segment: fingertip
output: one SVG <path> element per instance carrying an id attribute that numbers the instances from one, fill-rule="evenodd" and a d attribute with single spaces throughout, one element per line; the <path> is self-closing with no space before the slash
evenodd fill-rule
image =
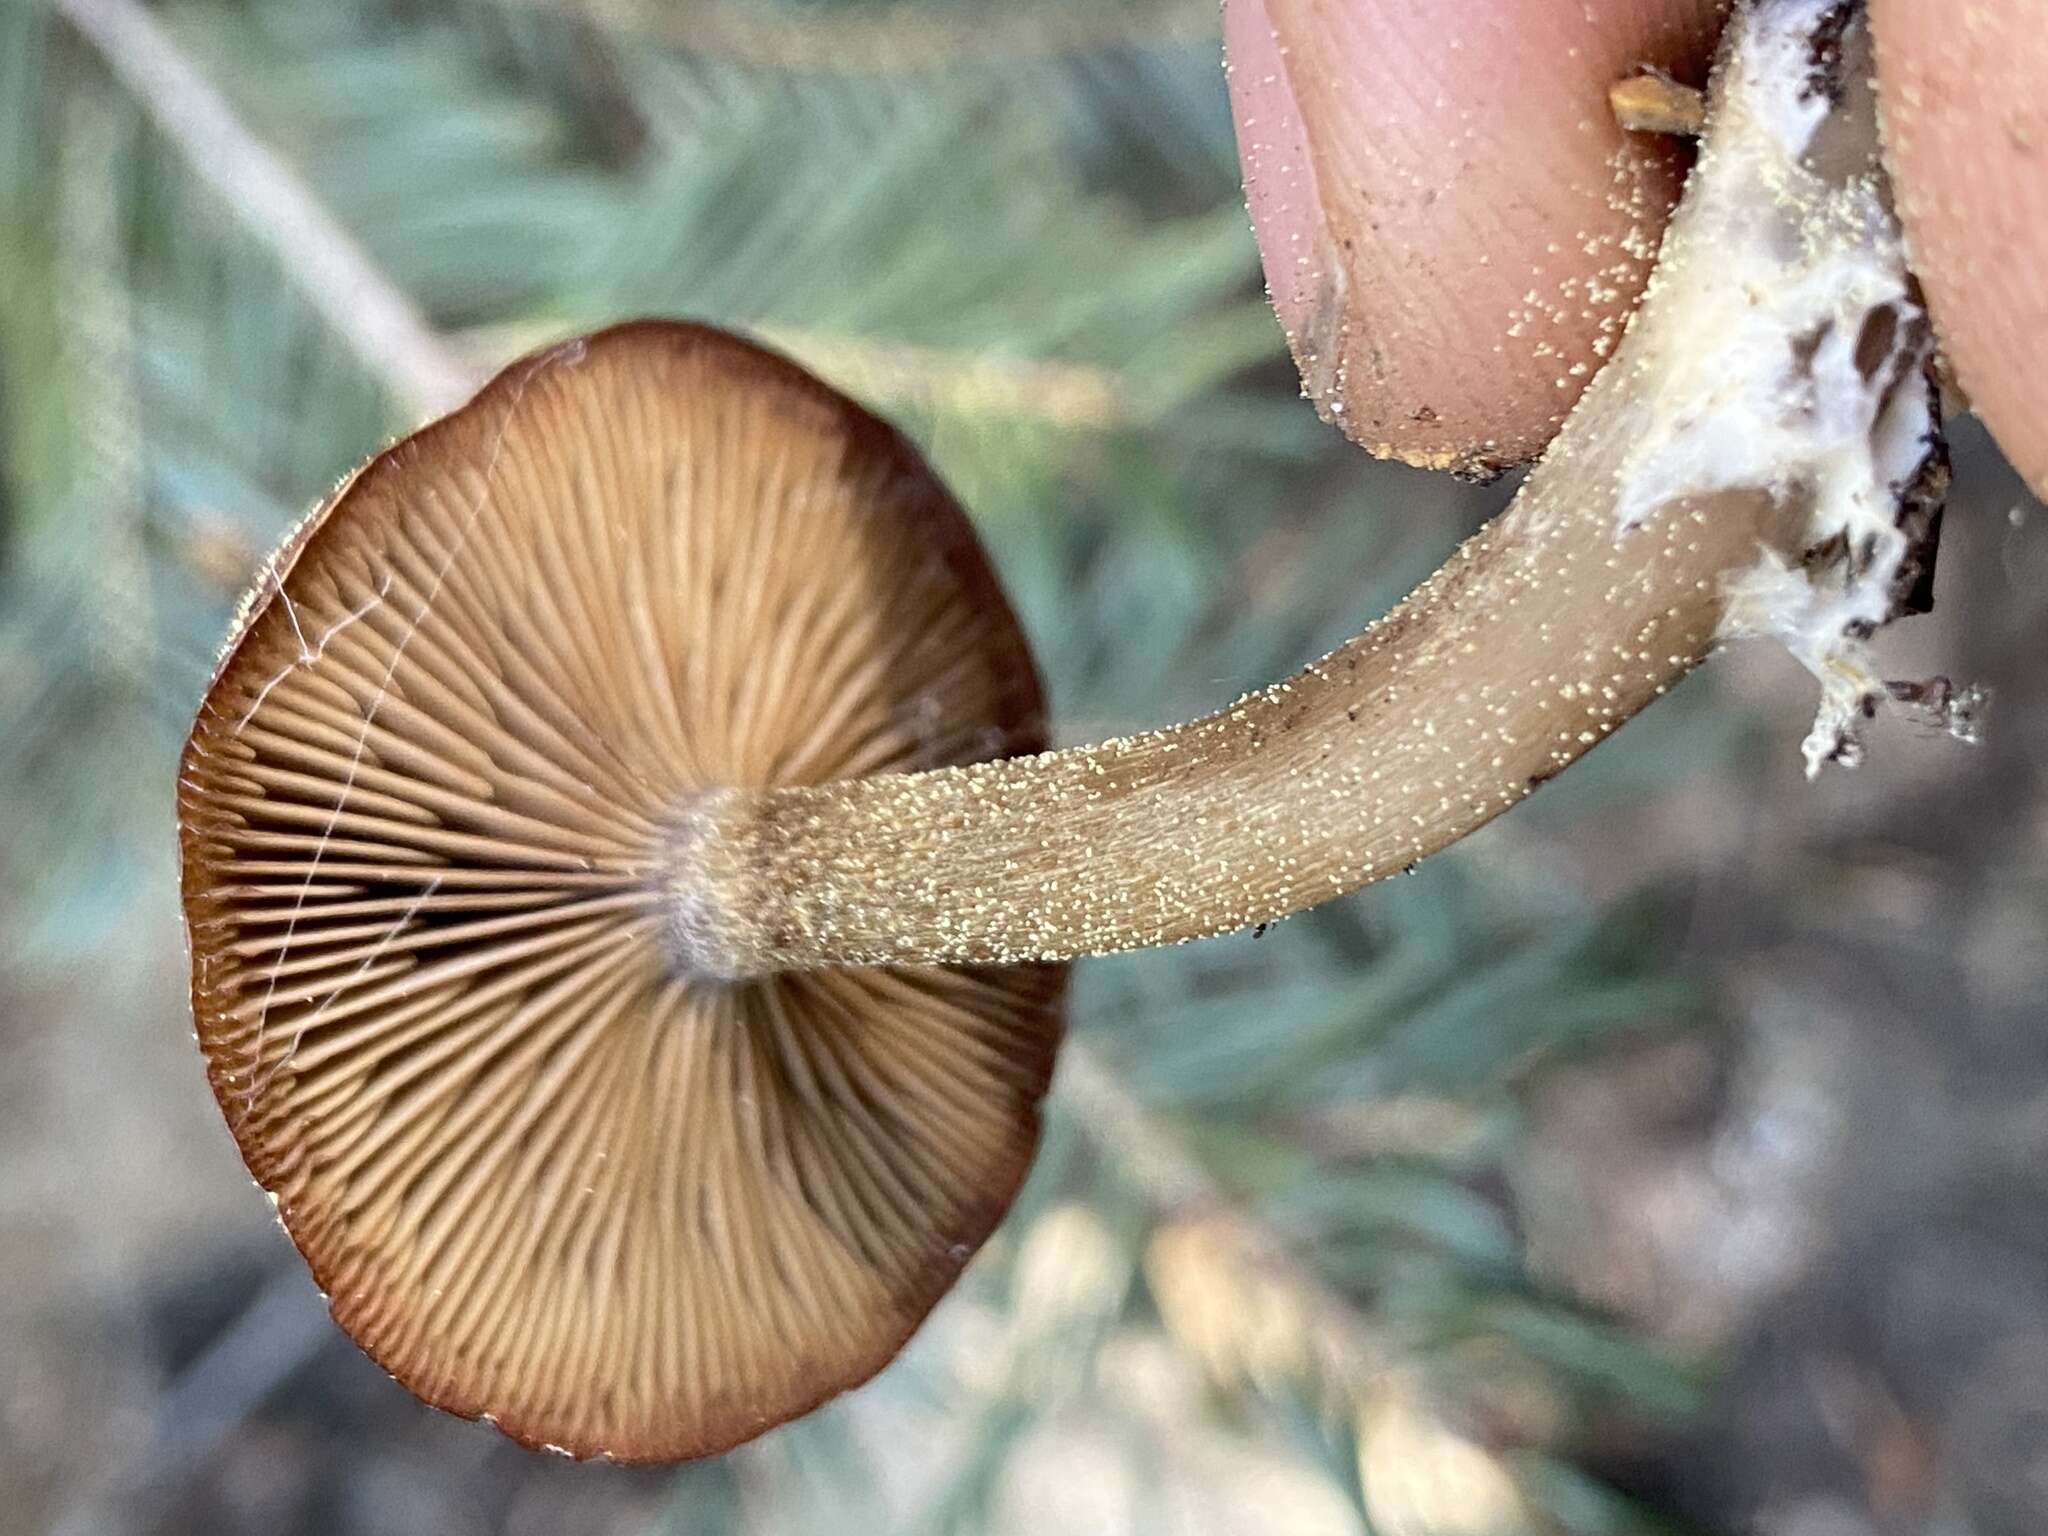
<path id="1" fill-rule="evenodd" d="M 1477 8 L 1464 3 L 1321 5 L 1305 0 L 1225 0 L 1225 34 L 1231 92 L 1252 215 L 1276 309 L 1318 410 L 1375 453 L 1433 466 L 1488 471 L 1533 457 L 1547 442 L 1618 334 L 1639 292 L 1681 178 L 1681 158 L 1669 145 L 1621 134 L 1607 108 L 1608 86 L 1644 63 L 1700 79 L 1721 8 L 1715 0 L 1526 0 Z"/>
<path id="2" fill-rule="evenodd" d="M 2048 105 L 2040 83 L 2048 77 L 2048 39 L 2037 0 L 1963 0 L 1935 7 L 1922 0 L 1873 0 L 1881 117 L 1902 220 L 1942 343 L 1965 393 L 2013 463 L 2037 493 L 2048 494 L 2048 372 L 2040 361 L 2048 340 Z"/>

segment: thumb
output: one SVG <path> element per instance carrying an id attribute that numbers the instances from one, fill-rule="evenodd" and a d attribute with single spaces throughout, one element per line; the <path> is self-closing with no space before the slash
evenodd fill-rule
<path id="1" fill-rule="evenodd" d="M 1531 457 L 1547 443 L 1620 328 L 1640 289 L 1682 174 L 1678 148 L 1617 129 L 1606 101 L 1609 84 L 1645 62 L 1699 81 L 1724 7 L 1713 0 L 1226 0 L 1224 20 L 1229 87 L 1249 201 L 1274 305 L 1317 409 L 1373 452 L 1431 466 L 1488 472 Z"/>

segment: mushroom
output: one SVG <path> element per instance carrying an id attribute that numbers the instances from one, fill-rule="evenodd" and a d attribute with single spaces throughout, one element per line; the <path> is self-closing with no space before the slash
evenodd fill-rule
<path id="1" fill-rule="evenodd" d="M 1856 8 L 1827 0 L 1753 0 L 1730 25 L 1700 159 L 1633 328 L 1509 509 L 1389 615 L 1300 674 L 1188 725 L 1047 753 L 1026 646 L 960 511 L 900 437 L 787 362 L 697 325 L 629 324 L 515 363 L 469 405 L 378 455 L 287 541 L 246 607 L 192 733 L 179 781 L 183 866 L 199 1036 L 229 1126 L 351 1335 L 422 1398 L 572 1453 L 658 1460 L 721 1450 L 862 1380 L 891 1358 L 1002 1214 L 1029 1160 L 1058 1034 L 1062 960 L 1254 926 L 1402 870 L 1527 797 L 1737 633 L 1778 635 L 1824 680 L 1808 762 L 1854 758 L 1859 723 L 1899 689 L 1880 680 L 1864 644 L 1878 625 L 1921 604 L 1944 473 L 1928 329 L 1885 195 Z"/>
<path id="2" fill-rule="evenodd" d="M 713 786 L 767 787 L 956 763 L 1043 746 L 1042 696 L 1026 646 L 962 512 L 898 434 L 785 361 L 702 326 L 641 323 L 555 348 L 508 369 L 469 405 L 375 457 L 289 538 L 249 602 L 195 724 L 178 786 L 195 1015 L 213 1086 L 236 1140 L 348 1332 L 417 1395 L 539 1446 L 646 1461 L 720 1451 L 865 1379 L 894 1355 L 1008 1206 L 1031 1157 L 1061 1021 L 1062 967 L 847 969 L 706 986 L 670 954 L 659 874 L 673 812 Z"/>

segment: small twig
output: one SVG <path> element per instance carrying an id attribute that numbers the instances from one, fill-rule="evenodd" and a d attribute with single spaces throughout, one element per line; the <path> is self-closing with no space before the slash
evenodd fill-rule
<path id="1" fill-rule="evenodd" d="M 1704 92 L 1683 84 L 1658 71 L 1646 69 L 1614 83 L 1609 90 L 1610 107 L 1619 125 L 1626 131 L 1696 138 L 1705 130 L 1706 100 Z"/>
<path id="2" fill-rule="evenodd" d="M 225 99 L 189 60 L 155 18 L 134 0 L 55 0 L 55 9 L 86 39 L 194 170 L 275 254 L 322 316 L 374 374 L 385 380 L 408 411 L 425 415 L 444 412 L 470 396 L 477 382 L 403 294 L 287 165 L 240 122 Z"/>

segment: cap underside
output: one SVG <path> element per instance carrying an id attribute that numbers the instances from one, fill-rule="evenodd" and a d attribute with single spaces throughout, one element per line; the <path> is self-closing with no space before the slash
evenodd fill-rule
<path id="1" fill-rule="evenodd" d="M 665 961 L 652 861 L 674 809 L 704 789 L 812 783 L 1039 750 L 1042 700 L 1024 643 L 961 511 L 897 434 L 782 359 L 704 327 L 641 322 L 550 350 L 509 368 L 468 406 L 373 459 L 287 546 L 256 592 L 195 723 L 178 786 L 198 1036 L 228 1125 L 349 1333 L 421 1398 L 573 1454 L 662 1460 L 723 1450 L 865 1379 L 893 1356 L 1004 1212 L 1030 1159 L 1060 1026 L 1060 968 L 836 970 L 724 985 L 680 978 Z"/>

